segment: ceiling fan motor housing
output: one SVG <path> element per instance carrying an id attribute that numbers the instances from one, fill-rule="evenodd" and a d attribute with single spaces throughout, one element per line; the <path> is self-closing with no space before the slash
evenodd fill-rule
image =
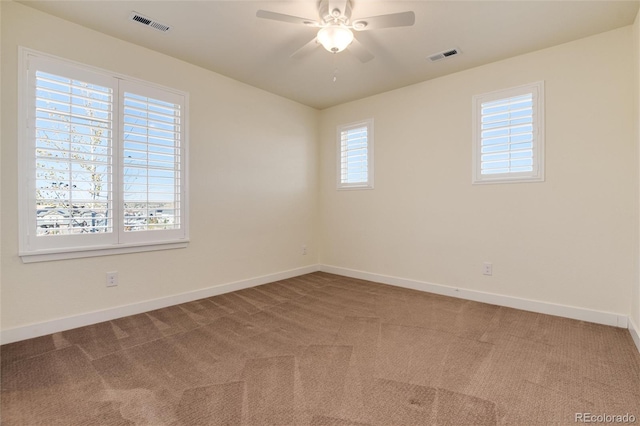
<path id="1" fill-rule="evenodd" d="M 337 17 L 334 13 L 336 6 L 331 4 L 330 0 L 320 0 L 318 4 L 319 15 L 322 19 L 324 23 L 329 23 L 337 21 L 346 24 L 348 23 L 351 17 L 352 9 L 352 0 L 347 0 L 343 2 L 336 2 L 344 4 L 345 11 L 338 9 L 340 13 Z"/>

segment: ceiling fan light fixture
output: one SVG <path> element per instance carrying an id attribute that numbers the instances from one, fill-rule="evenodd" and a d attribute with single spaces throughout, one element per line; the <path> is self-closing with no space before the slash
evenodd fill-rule
<path id="1" fill-rule="evenodd" d="M 353 33 L 347 28 L 342 26 L 333 25 L 322 28 L 317 35 L 317 39 L 328 52 L 337 53 L 343 51 L 353 41 L 354 37 Z"/>

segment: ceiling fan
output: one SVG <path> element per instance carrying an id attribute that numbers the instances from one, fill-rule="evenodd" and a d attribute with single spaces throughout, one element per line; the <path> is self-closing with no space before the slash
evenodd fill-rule
<path id="1" fill-rule="evenodd" d="M 319 28 L 318 35 L 291 55 L 291 57 L 301 57 L 313 50 L 320 44 L 329 52 L 337 53 L 347 49 L 351 52 L 362 62 L 367 62 L 375 57 L 354 37 L 353 31 L 364 31 L 395 27 L 412 26 L 415 22 L 415 15 L 413 11 L 382 15 L 351 20 L 352 0 L 320 0 L 318 4 L 319 20 L 313 20 L 259 9 L 256 14 L 258 18 L 268 19 L 296 24 L 300 24 L 310 27 Z"/>

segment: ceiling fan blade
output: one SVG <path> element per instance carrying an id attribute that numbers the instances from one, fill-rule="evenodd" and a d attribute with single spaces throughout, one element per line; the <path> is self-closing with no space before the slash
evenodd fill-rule
<path id="1" fill-rule="evenodd" d="M 366 48 L 355 38 L 352 42 L 347 48 L 350 52 L 354 54 L 362 63 L 366 63 L 374 58 L 374 55 Z"/>
<path id="2" fill-rule="evenodd" d="M 318 43 L 316 38 L 314 37 L 313 39 L 304 45 L 292 54 L 289 56 L 292 58 L 301 58 L 305 56 L 319 46 L 319 43 Z"/>
<path id="3" fill-rule="evenodd" d="M 407 12 L 404 12 L 392 14 L 382 15 L 354 20 L 352 24 L 354 30 L 359 31 L 396 27 L 411 26 L 415 24 L 415 14 L 412 10 Z"/>
<path id="4" fill-rule="evenodd" d="M 320 26 L 320 23 L 314 20 L 283 14 L 278 13 L 264 10 L 257 10 L 256 16 L 259 18 L 274 20 L 284 22 L 296 24 L 301 24 L 309 26 L 316 27 Z"/>

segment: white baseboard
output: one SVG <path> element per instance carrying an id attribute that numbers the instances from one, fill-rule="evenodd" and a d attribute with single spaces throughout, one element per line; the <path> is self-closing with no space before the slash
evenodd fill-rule
<path id="1" fill-rule="evenodd" d="M 59 332 L 140 313 L 201 299 L 294 277 L 318 271 L 319 265 L 308 266 L 253 278 L 238 281 L 189 292 L 107 309 L 72 316 L 34 324 L 3 330 L 0 335 L 0 344 L 5 344 Z"/>
<path id="2" fill-rule="evenodd" d="M 574 319 L 623 328 L 627 328 L 629 322 L 627 315 L 599 311 L 583 308 L 521 298 L 466 289 L 402 278 L 366 272 L 328 265 L 320 265 L 320 270 L 324 272 L 381 283 L 464 299 L 529 311 Z"/>
<path id="3" fill-rule="evenodd" d="M 328 265 L 312 265 L 304 267 L 238 281 L 180 294 L 107 309 L 4 330 L 0 334 L 0 344 L 6 344 L 85 326 L 205 298 L 319 271 L 422 291 L 518 309 L 629 329 L 632 337 L 640 352 L 640 329 L 625 315 L 514 297 L 466 289 L 355 270 Z"/>
<path id="4" fill-rule="evenodd" d="M 632 321 L 634 320 L 629 319 L 629 324 L 628 328 L 632 338 L 639 352 L 640 352 L 640 328 Z"/>

